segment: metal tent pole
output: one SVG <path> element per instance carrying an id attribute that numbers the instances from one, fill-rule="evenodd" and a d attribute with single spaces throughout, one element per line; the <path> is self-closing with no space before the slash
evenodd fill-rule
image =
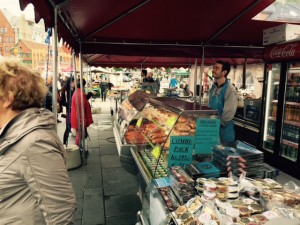
<path id="1" fill-rule="evenodd" d="M 93 80 L 92 76 L 91 67 L 90 65 L 87 65 L 87 73 L 89 77 L 90 82 L 89 87 L 90 85 L 90 90 L 94 93 L 93 87 L 93 83 L 92 78 Z M 92 106 L 92 101 L 90 102 L 91 104 L 91 108 Z"/>
<path id="2" fill-rule="evenodd" d="M 205 47 L 203 45 L 202 50 L 202 58 L 200 70 L 200 79 L 199 83 L 200 81 L 199 89 L 199 93 L 200 105 L 201 107 L 201 101 L 202 95 L 201 97 L 202 91 L 202 78 L 204 70 L 204 62 L 205 60 L 204 55 L 205 51 Z"/>
<path id="3" fill-rule="evenodd" d="M 57 8 L 55 5 L 54 10 L 54 20 L 53 39 L 53 49 L 52 53 L 53 63 L 53 70 L 52 91 L 52 111 L 55 117 L 55 128 L 57 132 Z"/>
<path id="4" fill-rule="evenodd" d="M 78 124 L 77 128 L 78 132 L 77 130 L 80 140 L 81 143 L 81 139 L 80 137 L 82 136 L 81 133 L 80 114 L 79 101 L 78 90 L 77 86 L 78 80 L 76 74 L 76 65 L 75 54 L 74 50 L 72 54 L 73 66 L 74 77 L 75 85 L 75 92 L 76 106 L 77 122 L 77 126 Z M 84 157 L 82 155 L 82 161 Z"/>
<path id="5" fill-rule="evenodd" d="M 82 65 L 82 59 L 81 46 L 81 42 L 79 42 L 79 50 L 80 48 L 79 57 L 79 61 L 80 79 L 80 84 L 81 90 L 80 94 L 81 104 L 81 109 L 80 109 L 82 113 L 81 114 L 82 125 L 81 130 L 82 130 L 81 134 L 83 135 L 79 136 L 82 138 L 80 140 L 82 145 L 83 153 L 85 153 L 85 122 L 84 117 L 85 119 L 84 108 L 84 94 L 83 96 L 84 89 L 83 82 Z"/>
<path id="6" fill-rule="evenodd" d="M 195 64 L 194 62 L 195 67 L 195 71 L 194 82 L 194 108 L 197 102 L 197 95 L 196 97 L 197 91 L 197 58 L 195 58 Z"/>

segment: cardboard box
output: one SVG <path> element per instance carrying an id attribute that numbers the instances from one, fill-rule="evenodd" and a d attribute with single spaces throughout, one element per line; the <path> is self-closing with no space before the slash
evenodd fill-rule
<path id="1" fill-rule="evenodd" d="M 283 24 L 278 26 L 263 30 L 263 45 L 268 45 L 276 43 L 284 42 L 289 41 L 300 38 L 300 25 L 288 24 Z"/>

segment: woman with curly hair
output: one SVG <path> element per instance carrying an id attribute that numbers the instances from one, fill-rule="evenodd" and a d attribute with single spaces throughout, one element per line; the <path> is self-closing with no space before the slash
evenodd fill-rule
<path id="1" fill-rule="evenodd" d="M 65 224 L 72 224 L 73 216 L 76 209 L 76 201 L 73 189 L 67 173 L 65 162 L 65 151 L 61 142 L 56 133 L 55 126 L 55 122 L 56 118 L 52 112 L 42 108 L 44 99 L 47 93 L 47 88 L 44 81 L 40 75 L 32 71 L 15 59 L 10 59 L 2 58 L 0 62 L 0 180 L 0 224 L 20 225 Z"/>

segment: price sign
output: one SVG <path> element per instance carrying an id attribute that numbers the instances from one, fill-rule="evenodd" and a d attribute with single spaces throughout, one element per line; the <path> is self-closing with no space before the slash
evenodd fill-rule
<path id="1" fill-rule="evenodd" d="M 192 162 L 192 157 L 193 153 L 194 141 L 195 137 L 193 136 L 171 136 L 170 139 L 170 144 L 168 160 L 168 167 L 175 166 L 182 166 L 193 163 Z"/>
<path id="2" fill-rule="evenodd" d="M 198 118 L 196 122 L 196 131 L 195 144 L 195 148 L 196 154 L 210 154 L 212 151 L 212 147 L 218 145 L 219 143 L 220 122 L 220 119 L 199 118 Z"/>
<path id="3" fill-rule="evenodd" d="M 155 146 L 152 150 L 152 154 L 157 160 L 159 157 L 161 149 L 160 146 L 156 145 L 158 146 Z"/>
<path id="4" fill-rule="evenodd" d="M 140 117 L 137 122 L 136 125 L 136 126 L 140 128 L 142 124 L 143 117 Z"/>

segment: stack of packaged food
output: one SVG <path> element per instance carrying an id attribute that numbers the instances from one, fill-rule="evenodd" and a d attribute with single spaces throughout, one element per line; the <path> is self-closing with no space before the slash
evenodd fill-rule
<path id="1" fill-rule="evenodd" d="M 186 173 L 182 167 L 178 166 L 175 166 L 170 168 L 169 173 L 171 187 L 176 196 L 181 204 L 185 203 L 193 197 L 194 197 L 196 193 L 194 180 Z"/>
<path id="2" fill-rule="evenodd" d="M 219 145 L 214 147 L 212 152 L 213 154 L 213 163 L 219 168 L 221 168 L 229 173 L 230 171 L 233 175 L 238 176 L 245 172 L 247 173 L 247 177 L 252 178 L 264 178 L 263 156 L 264 158 L 263 152 L 260 151 L 242 142 L 238 141 L 236 143 L 236 147 L 230 147 Z"/>
<path id="3" fill-rule="evenodd" d="M 149 172 L 150 172 L 153 177 L 167 177 L 168 175 L 168 171 L 164 168 L 166 168 L 166 163 L 162 160 L 157 160 L 150 151 L 142 151 L 144 152 L 140 152 L 141 156 L 142 159 Z"/>
<path id="4" fill-rule="evenodd" d="M 171 215 L 178 225 L 203 224 L 218 225 L 222 224 L 227 225 L 262 225 L 273 219 L 285 219 L 288 221 L 298 221 L 300 225 L 300 188 L 292 182 L 282 185 L 275 181 L 270 179 L 251 179 L 241 176 L 238 182 L 234 181 L 230 178 L 208 179 L 204 178 L 198 178 L 196 188 L 199 195 L 192 198 L 186 203 L 178 207 Z M 227 198 L 231 186 L 237 189 L 238 198 L 234 199 Z M 225 192 L 226 197 L 218 195 Z"/>
<path id="5" fill-rule="evenodd" d="M 158 188 L 158 191 L 162 197 L 163 201 L 164 201 L 167 208 L 169 212 L 172 212 L 176 210 L 180 205 L 175 196 L 170 187 L 161 187 L 163 188 Z"/>
<path id="6" fill-rule="evenodd" d="M 220 177 L 220 173 L 219 169 L 214 166 L 211 162 L 199 162 L 191 164 L 185 166 L 185 169 L 190 176 L 195 180 L 198 178 L 202 177 L 207 178 L 216 177 L 214 178 Z"/>
<path id="7" fill-rule="evenodd" d="M 196 181 L 196 185 L 195 187 L 198 193 L 201 197 L 202 201 L 205 202 L 210 200 L 214 200 L 216 198 L 222 201 L 226 201 L 227 199 L 231 200 L 235 199 L 239 197 L 239 187 L 237 182 L 232 179 L 228 178 L 212 178 L 208 179 L 204 178 L 198 178 Z"/>

